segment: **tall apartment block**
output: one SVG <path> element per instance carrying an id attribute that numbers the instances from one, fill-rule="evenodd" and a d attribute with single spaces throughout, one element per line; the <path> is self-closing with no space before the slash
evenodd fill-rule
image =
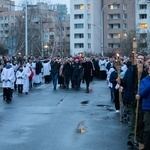
<path id="1" fill-rule="evenodd" d="M 148 53 L 150 53 L 150 0 L 137 0 L 136 3 L 136 25 L 137 31 L 136 29 L 137 33 L 136 31 L 137 34 L 137 37 L 140 43 L 140 51 Z"/>
<path id="2" fill-rule="evenodd" d="M 28 55 L 34 54 L 35 51 L 37 51 L 37 44 L 39 44 L 39 48 L 43 53 L 47 53 L 49 48 L 49 52 L 53 50 L 56 54 L 56 55 L 59 54 L 63 55 L 65 53 L 69 53 L 70 43 L 70 28 L 69 17 L 67 13 L 67 11 L 64 11 L 63 16 L 62 18 L 60 14 L 61 21 L 60 18 L 59 20 L 57 9 L 55 10 L 50 9 L 53 5 L 50 6 L 46 3 L 38 3 L 35 5 L 28 5 L 28 37 L 32 36 L 31 32 L 36 30 L 35 34 L 32 35 L 36 35 L 30 39 L 34 40 L 33 41 L 29 40 L 28 45 L 29 49 L 28 53 L 30 54 Z M 24 30 L 25 11 L 23 10 L 19 10 L 15 11 L 15 3 L 14 1 L 6 0 L 1 0 L 0 3 L 0 43 L 4 45 L 6 45 L 6 49 L 8 49 L 8 53 L 11 55 L 15 55 L 19 52 L 24 53 L 24 44 L 20 47 L 19 43 L 24 43 Z M 19 38 L 18 37 L 16 30 L 19 32 L 22 28 L 22 31 Z M 58 8 L 64 8 L 66 9 L 66 5 L 62 5 Z M 35 38 L 39 37 L 40 41 L 41 42 L 35 43 L 38 40 Z M 45 45 L 50 47 L 46 50 L 44 48 Z M 23 25 L 19 24 L 21 21 Z"/>
<path id="3" fill-rule="evenodd" d="M 119 51 L 120 47 L 120 43 L 122 39 L 127 38 L 128 35 L 127 35 L 130 31 L 134 31 L 136 26 L 135 25 L 135 0 L 103 0 L 103 34 L 104 40 L 103 38 L 104 46 L 103 44 L 104 52 L 105 53 L 106 53 L 110 51 Z M 111 5 L 108 5 L 109 4 Z"/>
<path id="4" fill-rule="evenodd" d="M 101 34 L 100 17 L 101 0 L 70 0 L 70 5 L 71 9 L 70 14 L 70 53 L 71 55 L 75 55 L 85 53 L 89 53 L 100 54 L 101 52 L 101 38 L 100 34 Z"/>
<path id="5" fill-rule="evenodd" d="M 72 55 L 80 53 L 89 53 L 105 55 L 105 53 L 112 51 L 116 51 L 120 49 L 120 43 L 121 39 L 127 38 L 127 35 L 130 31 L 135 30 L 135 0 L 91 0 L 71 0 L 71 24 L 70 22 L 71 31 L 70 29 L 71 35 L 71 45 L 70 50 Z"/>

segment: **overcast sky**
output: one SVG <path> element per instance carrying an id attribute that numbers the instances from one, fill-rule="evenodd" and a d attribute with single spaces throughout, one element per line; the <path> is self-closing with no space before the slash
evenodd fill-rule
<path id="1" fill-rule="evenodd" d="M 44 0 L 45 3 L 52 4 L 58 4 L 58 3 L 62 4 L 66 4 L 68 8 L 68 12 L 70 12 L 70 0 Z M 31 4 L 36 4 L 38 2 L 43 2 L 43 0 L 27 0 L 29 4 L 33 3 Z M 26 0 L 14 0 L 16 5 L 20 5 L 24 3 L 23 2 Z"/>

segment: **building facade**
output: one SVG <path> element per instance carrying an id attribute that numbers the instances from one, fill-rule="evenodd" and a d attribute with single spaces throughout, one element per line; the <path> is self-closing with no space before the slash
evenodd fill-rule
<path id="1" fill-rule="evenodd" d="M 101 1 L 95 0 L 70 0 L 71 9 L 70 16 L 70 53 L 71 55 L 75 55 L 83 53 L 86 54 L 84 53 L 100 54 L 101 52 L 101 32 L 100 19 L 100 15 Z"/>
<path id="2" fill-rule="evenodd" d="M 122 51 L 121 46 L 122 41 L 127 38 L 130 33 L 130 32 L 134 31 L 136 27 L 135 24 L 135 0 L 116 0 L 118 1 L 112 0 L 103 0 L 103 8 L 105 7 L 105 9 L 103 9 L 103 34 L 104 39 L 103 40 L 104 44 L 103 49 L 104 47 L 104 53 L 114 52 L 118 52 Z M 132 52 L 132 47 L 131 50 L 128 50 Z"/>
<path id="3" fill-rule="evenodd" d="M 29 55 L 33 55 L 35 51 L 38 51 L 42 56 L 43 54 L 50 55 L 53 51 L 53 54 L 59 54 L 63 55 L 68 54 L 69 56 L 70 40 L 70 21 L 68 15 L 69 14 L 62 14 L 65 16 L 62 21 L 61 19 L 60 21 L 59 13 L 56 11 L 49 9 L 49 5 L 46 3 L 38 3 L 35 5 L 28 5 L 28 16 L 27 20 L 28 24 L 28 49 Z M 1 9 L 0 16 L 0 37 L 1 43 L 5 43 L 7 47 L 5 48 L 9 49 L 9 54 L 11 55 L 15 55 L 19 52 L 24 53 L 25 39 L 25 11 L 23 10 L 8 9 L 9 7 L 10 9 L 10 3 L 14 8 L 15 4 L 15 3 L 11 1 L 8 5 L 8 1 L 9 0 L 4 0 L 6 1 L 6 5 L 4 5 L 4 3 L 0 1 L 0 6 L 5 9 Z M 2 11 L 2 10 L 6 10 L 7 11 Z M 46 44 L 46 48 L 45 50 L 45 46 Z"/>
<path id="4" fill-rule="evenodd" d="M 136 3 L 136 26 L 137 30 L 136 30 L 138 42 L 140 43 L 139 46 L 139 51 L 148 53 L 149 55 L 150 51 L 150 0 L 137 0 Z"/>

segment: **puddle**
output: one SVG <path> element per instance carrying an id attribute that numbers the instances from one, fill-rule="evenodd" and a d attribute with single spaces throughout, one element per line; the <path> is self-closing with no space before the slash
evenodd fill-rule
<path id="1" fill-rule="evenodd" d="M 110 111 L 114 111 L 114 109 L 112 109 L 110 105 L 99 104 L 101 105 L 96 105 L 97 107 L 101 107 L 105 108 Z"/>
<path id="2" fill-rule="evenodd" d="M 85 101 L 83 101 L 80 103 L 84 105 L 89 103 L 89 100 Z"/>

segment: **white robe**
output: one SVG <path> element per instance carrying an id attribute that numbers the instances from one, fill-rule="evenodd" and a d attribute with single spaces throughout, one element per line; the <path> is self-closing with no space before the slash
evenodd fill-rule
<path id="1" fill-rule="evenodd" d="M 24 84 L 24 82 L 25 74 L 23 70 L 22 72 L 18 70 L 16 73 L 16 79 L 17 77 L 16 84 Z"/>
<path id="2" fill-rule="evenodd" d="M 42 63 L 43 67 L 43 76 L 50 75 L 51 68 L 50 61 L 46 63 Z"/>
<path id="3" fill-rule="evenodd" d="M 12 88 L 14 81 L 15 77 L 14 73 L 14 69 L 12 67 L 8 69 L 6 68 L 7 67 L 3 68 L 1 75 L 2 87 L 5 88 Z M 9 80 L 7 82 L 3 81 L 5 80 Z"/>
<path id="4" fill-rule="evenodd" d="M 28 92 L 29 92 L 29 77 L 31 73 L 30 68 L 26 66 L 27 67 L 23 67 L 23 71 L 25 74 L 23 86 L 23 93 Z"/>
<path id="5" fill-rule="evenodd" d="M 106 60 L 99 60 L 99 63 L 100 71 L 106 71 Z"/>

